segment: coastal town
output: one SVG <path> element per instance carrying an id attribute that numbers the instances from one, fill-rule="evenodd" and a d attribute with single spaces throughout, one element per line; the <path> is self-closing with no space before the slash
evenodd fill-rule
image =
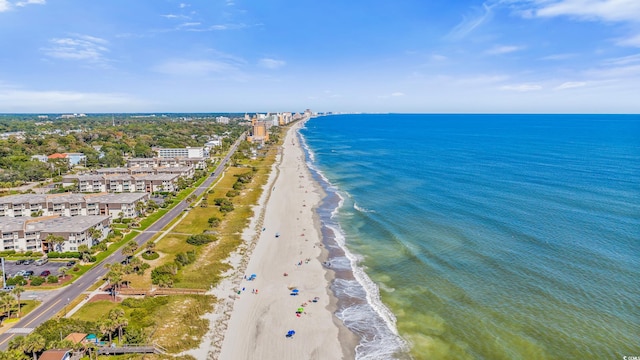
<path id="1" fill-rule="evenodd" d="M 153 269 L 157 257 L 166 251 L 156 228 L 161 229 L 173 219 L 187 219 L 209 213 L 207 229 L 201 230 L 191 227 L 187 236 L 179 235 L 194 249 L 178 255 L 175 261 L 181 267 L 202 263 L 200 245 L 214 242 L 214 248 L 226 241 L 219 231 L 231 229 L 227 223 L 241 220 L 241 225 L 250 220 L 246 214 L 229 214 L 235 207 L 258 200 L 242 199 L 254 191 L 261 192 L 284 140 L 285 130 L 316 115 L 308 110 L 301 113 L 287 113 L 219 116 L 195 120 L 188 116 L 164 120 L 168 126 L 177 122 L 183 127 L 196 129 L 205 122 L 217 125 L 215 133 L 190 135 L 186 138 L 203 142 L 199 147 L 191 141 L 185 147 L 167 147 L 136 143 L 128 138 L 130 152 L 124 151 L 116 163 L 99 160 L 114 155 L 111 148 L 127 140 L 127 128 L 152 127 L 159 117 L 132 115 L 118 121 L 105 115 L 94 129 L 62 130 L 72 125 L 64 122 L 80 120 L 91 123 L 92 115 L 58 116 L 54 121 L 41 115 L 35 120 L 20 120 L 22 126 L 44 124 L 50 129 L 60 120 L 60 128 L 50 131 L 5 131 L 0 142 L 0 151 L 6 152 L 5 160 L 21 161 L 30 165 L 0 167 L 0 178 L 7 187 L 0 191 L 0 251 L 3 267 L 3 293 L 9 306 L 4 314 L 9 328 L 0 327 L 0 349 L 17 349 L 16 341 L 31 340 L 38 331 L 33 322 L 23 333 L 20 326 L 30 316 L 40 317 L 45 303 L 28 301 L 19 297 L 22 292 L 51 292 L 68 297 L 67 304 L 75 303 L 75 310 L 70 312 L 66 304 L 63 312 L 42 317 L 35 324 L 60 324 L 61 319 L 72 319 L 72 313 L 82 313 L 84 304 L 95 303 L 106 290 L 109 299 L 118 303 L 131 295 L 156 289 L 173 289 L 176 294 L 200 294 L 213 284 L 210 279 L 193 288 L 177 289 L 184 286 L 176 273 L 163 275 L 165 264 Z M 89 343 L 98 354 L 100 344 L 115 346 L 159 342 L 142 335 L 145 328 L 132 325 L 114 342 L 111 338 L 112 333 L 95 328 L 69 334 L 81 347 L 64 342 L 47 345 L 36 351 L 42 356 L 47 356 L 47 348 L 68 345 L 70 349 L 57 354 L 63 356 L 79 356 L 90 351 Z M 71 146 L 51 147 L 52 153 L 28 155 L 40 149 L 28 145 L 36 142 L 60 144 L 70 137 L 81 140 L 99 138 L 106 128 L 115 128 L 119 134 L 116 144 L 106 141 L 96 144 L 87 143 L 96 153 L 86 154 Z M 44 164 L 50 176 L 31 181 L 9 180 L 23 175 L 16 168 L 28 169 L 35 164 Z M 95 290 L 78 287 L 78 280 L 99 272 Z M 175 345 L 164 343 L 139 352 L 176 351 Z M 43 268 L 42 274 L 16 269 L 35 262 Z M 0 119 L 0 125 L 6 129 L 16 125 L 16 121 Z M 216 331 L 213 323 L 202 328 L 201 332 Z M 151 149 L 141 157 L 134 149 L 142 150 Z M 145 139 L 153 143 L 153 137 L 145 135 Z M 229 186 L 226 179 L 236 179 Z M 234 231 L 246 229 L 246 224 Z M 234 234 L 232 241 L 239 246 Z M 133 132 L 131 138 L 139 137 Z"/>

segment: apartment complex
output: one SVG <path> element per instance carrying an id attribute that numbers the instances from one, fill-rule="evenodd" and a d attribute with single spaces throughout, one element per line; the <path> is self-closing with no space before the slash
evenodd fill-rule
<path id="1" fill-rule="evenodd" d="M 86 245 L 90 248 L 97 244 L 107 236 L 110 230 L 110 216 L 97 216 L 70 217 L 54 216 L 34 218 L 17 217 L 0 217 L 0 251 L 14 250 L 18 252 L 32 251 L 45 252 L 56 250 L 65 252 L 70 251 L 77 251 L 80 245 Z M 49 234 L 62 237 L 65 241 L 60 245 L 48 244 L 46 239 Z M 99 235 L 94 238 L 92 229 L 96 229 Z"/>
<path id="2" fill-rule="evenodd" d="M 114 217 L 133 218 L 140 215 L 137 209 L 148 201 L 149 197 L 147 192 L 135 193 L 109 194 L 64 194 L 50 195 L 28 194 L 0 197 L 0 218 L 31 218 L 37 216 L 53 216 L 76 217 L 104 215 Z"/>
<path id="3" fill-rule="evenodd" d="M 177 188 L 177 182 L 181 175 L 172 173 L 160 173 L 156 174 L 120 175 L 67 175 L 62 178 L 62 183 L 64 187 L 77 186 L 79 192 L 83 193 L 92 192 L 103 192 L 124 193 L 128 192 L 132 193 L 141 192 L 151 193 L 156 192 L 174 192 Z"/>
<path id="4" fill-rule="evenodd" d="M 191 158 L 204 158 L 204 148 L 200 147 L 187 147 L 185 148 L 160 148 L 156 149 L 157 153 L 158 153 L 158 157 L 163 158 L 174 158 L 178 157 Z"/>

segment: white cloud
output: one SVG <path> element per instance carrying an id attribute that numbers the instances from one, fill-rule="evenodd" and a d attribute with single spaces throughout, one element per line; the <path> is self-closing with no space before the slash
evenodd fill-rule
<path id="1" fill-rule="evenodd" d="M 631 64 L 640 63 L 640 54 L 634 54 L 636 55 L 623 56 L 625 57 L 611 58 L 606 60 L 603 62 L 607 65 L 626 65 Z"/>
<path id="2" fill-rule="evenodd" d="M 505 54 L 518 51 L 524 49 L 524 47 L 520 46 L 494 46 L 494 47 L 484 52 L 487 54 L 492 55 L 496 55 Z"/>
<path id="3" fill-rule="evenodd" d="M 122 109 L 129 109 L 133 110 L 146 104 L 142 101 L 138 100 L 130 94 L 112 93 L 86 93 L 71 91 L 61 91 L 57 90 L 39 91 L 0 87 L 0 112 L 88 112 L 111 111 L 115 108 Z"/>
<path id="4" fill-rule="evenodd" d="M 640 34 L 636 34 L 638 35 L 631 36 L 624 39 L 619 39 L 616 43 L 616 44 L 621 46 L 636 47 L 640 47 Z"/>
<path id="5" fill-rule="evenodd" d="M 4 12 L 10 10 L 10 5 L 8 1 L 9 0 L 0 0 L 0 12 Z"/>
<path id="6" fill-rule="evenodd" d="M 434 54 L 430 56 L 430 59 L 433 61 L 439 62 L 448 60 L 448 57 L 440 54 Z"/>
<path id="7" fill-rule="evenodd" d="M 189 4 L 184 3 L 180 3 L 179 6 L 181 9 L 190 6 Z"/>
<path id="8" fill-rule="evenodd" d="M 587 85 L 587 82 L 565 82 L 555 88 L 555 90 L 562 90 L 574 88 L 583 87 Z"/>
<path id="9" fill-rule="evenodd" d="M 405 94 L 401 92 L 395 92 L 388 95 L 378 95 L 377 98 L 384 99 L 385 99 L 396 97 L 401 97 L 405 96 Z"/>
<path id="10" fill-rule="evenodd" d="M 259 65 L 262 67 L 270 69 L 277 69 L 284 66 L 286 63 L 285 61 L 268 58 L 264 58 L 259 60 Z"/>
<path id="11" fill-rule="evenodd" d="M 533 2 L 538 6 L 534 11 L 535 16 L 545 17 L 566 16 L 575 17 L 586 20 L 623 21 L 640 22 L 640 1 L 634 0 L 561 0 L 551 1 L 547 0 L 543 1 L 538 0 Z"/>
<path id="12" fill-rule="evenodd" d="M 510 77 L 506 75 L 477 75 L 479 76 L 474 76 L 455 78 L 450 82 L 455 85 L 472 86 L 482 86 L 489 85 L 505 81 L 509 79 Z"/>
<path id="13" fill-rule="evenodd" d="M 536 84 L 519 84 L 517 85 L 507 85 L 500 87 L 501 90 L 510 91 L 522 92 L 537 91 L 541 90 L 544 88 L 540 85 Z"/>
<path id="14" fill-rule="evenodd" d="M 179 27 L 192 27 L 201 25 L 201 23 L 199 22 L 185 22 L 187 23 L 180 24 Z"/>
<path id="15" fill-rule="evenodd" d="M 43 49 L 46 55 L 54 58 L 72 60 L 84 60 L 96 64 L 106 65 L 106 58 L 103 56 L 110 51 L 106 46 L 108 41 L 100 38 L 86 35 L 76 35 L 72 37 L 62 38 L 54 38 L 49 41 L 51 46 Z"/>
<path id="16" fill-rule="evenodd" d="M 573 58 L 578 55 L 569 53 L 565 53 L 563 54 L 554 54 L 542 57 L 541 60 L 564 60 L 568 59 Z"/>
<path id="17" fill-rule="evenodd" d="M 158 65 L 153 68 L 154 71 L 169 75 L 178 76 L 204 76 L 216 73 L 225 73 L 231 71 L 237 71 L 238 69 L 236 65 L 228 62 L 216 60 L 170 60 Z"/>
<path id="18" fill-rule="evenodd" d="M 599 67 L 591 69 L 584 73 L 588 76 L 608 80 L 622 80 L 627 81 L 632 80 L 637 82 L 640 75 L 640 54 L 636 54 L 627 56 L 607 59 L 602 62 Z"/>
<path id="19" fill-rule="evenodd" d="M 37 4 L 42 5 L 46 4 L 46 0 L 27 0 L 25 1 L 17 1 L 15 5 L 19 7 L 23 7 L 27 5 L 33 4 Z"/>
<path id="20" fill-rule="evenodd" d="M 451 31 L 447 36 L 448 38 L 455 39 L 460 39 L 466 36 L 480 26 L 492 18 L 492 9 L 495 5 L 490 5 L 486 3 L 483 3 L 482 8 L 475 8 L 475 13 L 471 15 L 467 15 L 463 16 L 463 20 L 455 27 Z"/>

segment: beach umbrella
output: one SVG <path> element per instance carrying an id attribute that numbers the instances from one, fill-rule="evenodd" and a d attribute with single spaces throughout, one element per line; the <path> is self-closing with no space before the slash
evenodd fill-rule
<path id="1" fill-rule="evenodd" d="M 297 293 L 300 291 L 297 289 L 293 289 L 292 291 L 293 293 Z"/>
<path id="2" fill-rule="evenodd" d="M 302 308 L 298 308 L 297 311 L 300 312 L 304 312 L 304 308 L 300 307 Z"/>

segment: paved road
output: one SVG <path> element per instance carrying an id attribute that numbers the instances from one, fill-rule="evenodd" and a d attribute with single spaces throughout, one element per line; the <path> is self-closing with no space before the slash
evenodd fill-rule
<path id="1" fill-rule="evenodd" d="M 108 271 L 103 265 L 107 263 L 117 263 L 123 261 L 124 257 L 120 251 L 116 251 L 101 262 L 93 267 L 77 280 L 58 292 L 54 296 L 44 300 L 42 304 L 36 309 L 25 316 L 8 331 L 0 335 L 0 350 L 6 350 L 9 341 L 16 335 L 25 335 L 29 333 L 35 328 L 61 311 L 65 312 L 69 310 L 68 306 L 69 302 L 79 296 L 97 281 L 102 280 Z M 185 201 L 182 201 L 134 239 L 140 247 L 175 218 L 181 214 L 188 205 Z M 240 142 L 245 138 L 244 133 L 233 145 L 228 153 L 222 160 L 211 175 L 198 187 L 192 193 L 199 196 L 220 176 L 229 160 L 236 150 Z"/>

